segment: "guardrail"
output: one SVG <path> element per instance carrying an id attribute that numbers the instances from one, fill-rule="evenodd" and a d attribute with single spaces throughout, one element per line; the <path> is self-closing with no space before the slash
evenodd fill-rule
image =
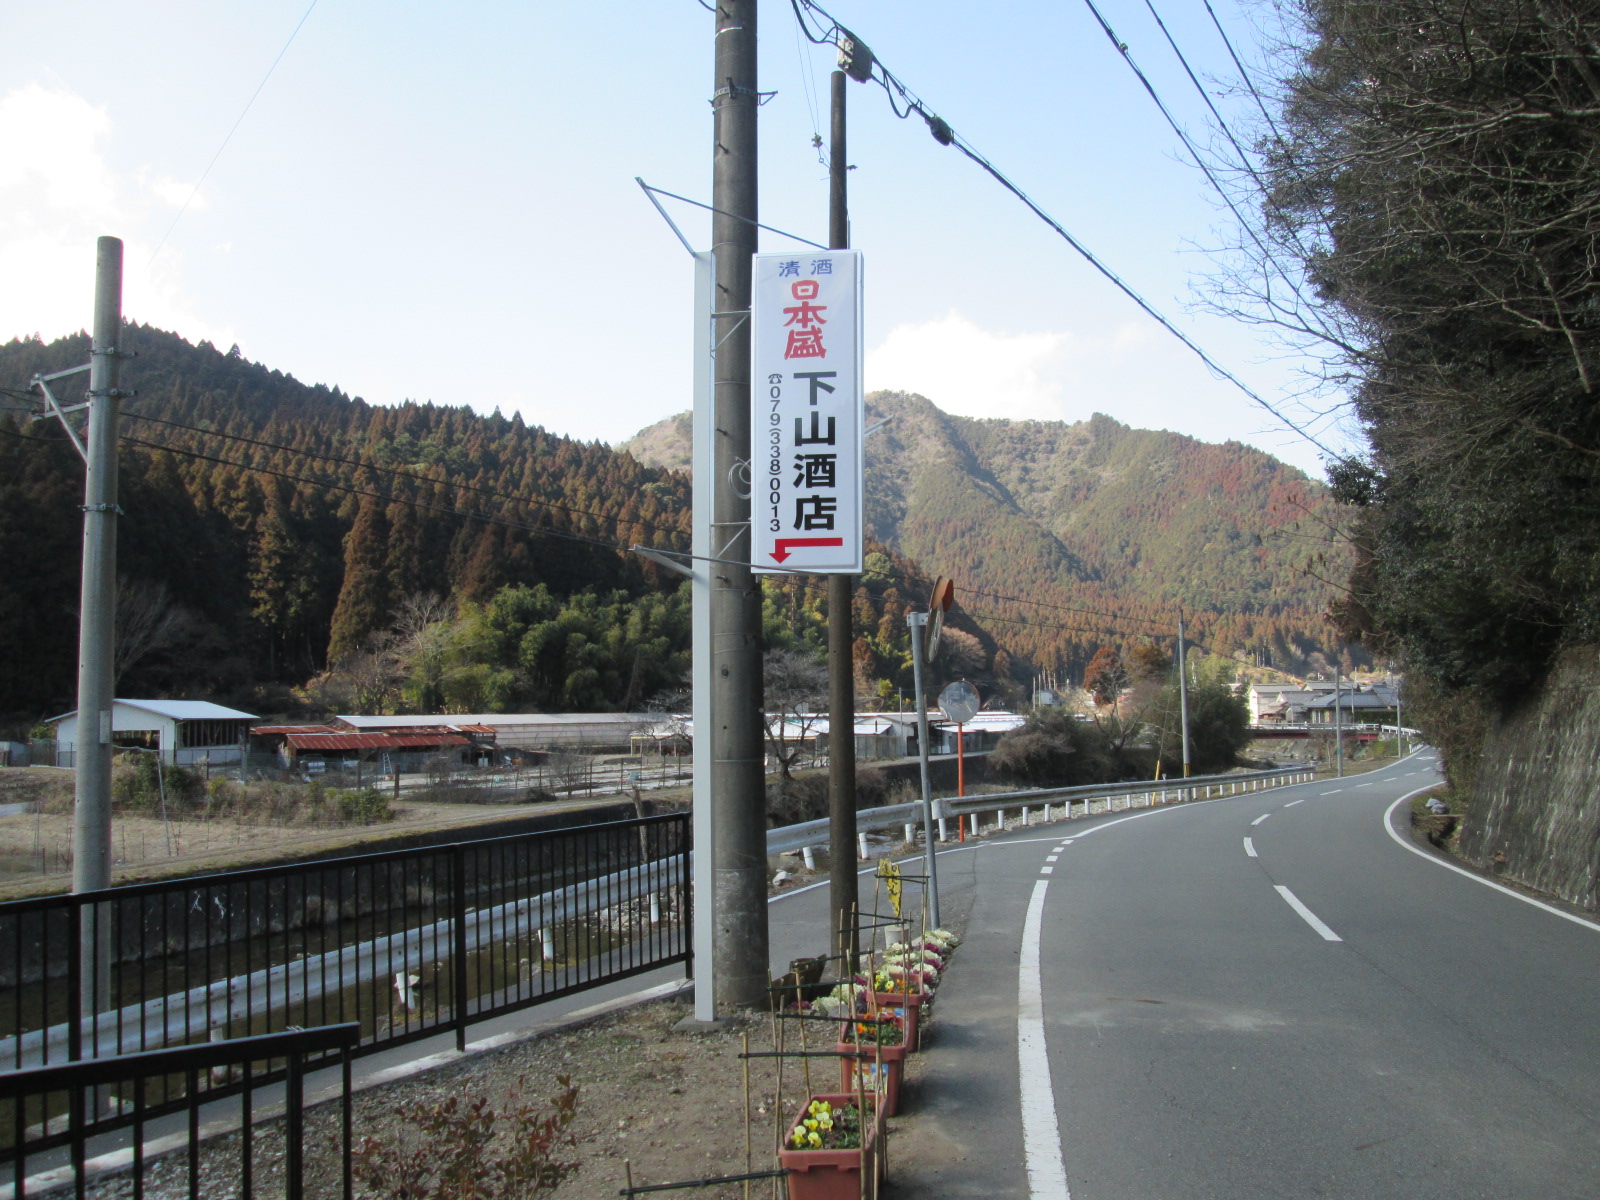
<path id="1" fill-rule="evenodd" d="M 78 1196 L 84 1196 L 88 1139 L 131 1126 L 131 1172 L 134 1197 L 145 1192 L 146 1123 L 181 1111 L 189 1115 L 181 1141 L 187 1145 L 187 1193 L 191 1200 L 201 1197 L 200 1148 L 200 1108 L 229 1095 L 241 1095 L 237 1193 L 244 1200 L 251 1200 L 258 1170 L 251 1132 L 255 1091 L 265 1085 L 284 1079 L 283 1193 L 286 1200 L 299 1200 L 305 1193 L 304 1073 L 309 1058 L 337 1056 L 340 1061 L 340 1138 L 329 1149 L 340 1150 L 342 1197 L 351 1200 L 351 1050 L 361 1035 L 357 1024 L 343 1024 L 0 1073 L 0 1177 L 11 1177 L 9 1200 L 43 1192 L 70 1182 Z M 68 1164 L 62 1168 L 40 1159 L 67 1148 Z M 29 1180 L 30 1159 L 45 1170 Z M 208 1172 L 207 1187 L 219 1184 Z"/>
<path id="2" fill-rule="evenodd" d="M 933 801 L 939 841 L 949 841 L 948 822 L 953 819 L 981 820 L 982 815 L 997 813 L 1003 825 L 1006 813 L 1015 809 L 1022 824 L 1034 824 L 1030 814 L 1037 810 L 1045 823 L 1051 819 L 1051 809 L 1061 805 L 1063 818 L 1071 819 L 1078 804 L 1084 817 L 1098 811 L 1120 811 L 1116 801 L 1123 800 L 1122 808 L 1184 802 L 1310 781 L 1315 772 L 1306 766 L 1182 779 L 1025 790 L 965 797 L 939 797 Z M 858 833 L 902 828 L 909 843 L 923 820 L 920 801 L 857 811 Z M 827 846 L 830 822 L 822 819 L 768 831 L 768 854 L 776 854 Z M 980 832 L 977 826 L 968 826 L 972 833 Z"/>

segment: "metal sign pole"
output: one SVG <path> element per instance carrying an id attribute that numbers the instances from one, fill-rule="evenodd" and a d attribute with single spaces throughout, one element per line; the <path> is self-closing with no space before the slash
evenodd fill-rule
<path id="1" fill-rule="evenodd" d="M 936 929 L 941 927 L 936 859 L 937 830 L 932 803 L 929 764 L 929 730 L 926 697 L 923 681 L 923 629 L 929 618 L 928 613 L 912 612 L 907 614 L 912 652 L 918 723 L 919 760 L 923 817 L 925 868 L 929 906 L 929 917 Z"/>
<path id="2" fill-rule="evenodd" d="M 714 720 L 712 714 L 713 662 L 711 595 L 714 548 L 712 542 L 712 459 L 715 419 L 712 385 L 714 264 L 712 252 L 697 252 L 695 257 L 695 309 L 692 495 L 692 543 L 692 656 L 691 671 L 693 754 L 693 967 L 695 979 L 695 1016 L 699 1021 L 714 1022 L 716 994 L 715 949 L 715 841 L 713 755 Z"/>

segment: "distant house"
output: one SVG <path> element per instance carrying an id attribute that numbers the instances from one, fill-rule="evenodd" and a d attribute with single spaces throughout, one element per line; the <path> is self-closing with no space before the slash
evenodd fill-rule
<path id="1" fill-rule="evenodd" d="M 1341 690 L 1338 699 L 1339 720 L 1344 724 L 1392 724 L 1396 717 L 1394 697 L 1385 691 L 1371 690 Z M 1332 692 L 1309 703 L 1306 708 L 1306 723 L 1316 725 L 1333 725 L 1335 718 L 1335 698 Z"/>
<path id="2" fill-rule="evenodd" d="M 243 763 L 251 723 L 257 716 L 205 701 L 115 699 L 112 706 L 110 735 L 113 746 L 158 751 L 163 760 L 174 765 L 234 766 Z M 78 714 L 74 711 L 49 719 L 56 730 L 56 766 L 74 767 L 80 736 Z"/>
<path id="3" fill-rule="evenodd" d="M 1333 681 L 1313 680 L 1303 684 L 1293 683 L 1251 684 L 1248 694 L 1252 724 L 1300 724 L 1307 721 L 1307 706 L 1320 698 L 1331 696 L 1334 689 Z"/>

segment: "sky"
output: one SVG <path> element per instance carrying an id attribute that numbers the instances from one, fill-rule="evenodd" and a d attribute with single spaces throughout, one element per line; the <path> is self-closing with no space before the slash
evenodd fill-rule
<path id="1" fill-rule="evenodd" d="M 384 405 L 408 399 L 500 411 L 573 437 L 614 443 L 691 404 L 692 261 L 633 180 L 709 202 L 714 19 L 698 0 L 441 4 L 367 0 L 55 0 L 7 7 L 0 19 L 0 338 L 73 333 L 90 323 L 96 236 L 125 239 L 125 315 Z M 852 244 L 865 254 L 866 386 L 916 391 L 958 415 L 1079 421 L 1099 411 L 1131 425 L 1254 445 L 1319 475 L 1322 453 L 1213 374 L 972 162 L 892 112 L 879 86 L 849 87 Z M 949 0 L 825 0 L 825 6 L 941 117 L 1215 358 L 1296 420 L 1306 421 L 1305 359 L 1252 326 L 1200 312 L 1195 301 L 1234 222 L 1085 6 L 1048 0 L 976 5 Z M 770 226 L 826 242 L 827 173 L 811 138 L 826 129 L 831 49 L 801 40 L 788 0 L 761 0 L 761 217 Z M 1143 0 L 1104 0 L 1100 8 L 1181 122 L 1203 141 L 1207 114 Z M 1152 0 L 1230 121 L 1248 116 L 1226 50 L 1198 0 Z M 1246 61 L 1261 61 L 1271 5 L 1213 4 Z M 709 244 L 709 217 L 697 208 L 664 202 L 697 249 Z M 1350 446 L 1350 432 L 1323 421 L 1317 435 L 1336 450 Z M 763 251 L 795 244 L 763 233 Z"/>

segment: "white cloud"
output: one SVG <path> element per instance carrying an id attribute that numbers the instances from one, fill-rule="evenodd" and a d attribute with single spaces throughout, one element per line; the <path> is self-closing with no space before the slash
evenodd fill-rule
<path id="1" fill-rule="evenodd" d="M 865 372 L 868 389 L 887 388 L 921 393 L 945 410 L 964 416 L 1077 420 L 1105 402 L 1101 386 L 1105 372 L 1149 352 L 1153 333 L 1137 323 L 1125 323 L 1087 336 L 1077 332 L 1001 332 L 984 329 L 954 309 L 942 317 L 925 322 L 895 326 L 877 349 L 868 353 Z"/>
<path id="2" fill-rule="evenodd" d="M 70 91 L 29 82 L 0 96 L 0 281 L 0 341 L 35 332 L 48 339 L 88 327 L 92 312 L 96 238 L 108 234 L 124 239 L 124 312 L 128 317 L 228 346 L 234 339 L 231 331 L 200 318 L 182 292 L 182 255 L 169 245 L 151 265 L 151 251 L 192 188 L 141 168 L 124 178 L 108 158 L 104 148 L 115 131 L 110 113 Z"/>

